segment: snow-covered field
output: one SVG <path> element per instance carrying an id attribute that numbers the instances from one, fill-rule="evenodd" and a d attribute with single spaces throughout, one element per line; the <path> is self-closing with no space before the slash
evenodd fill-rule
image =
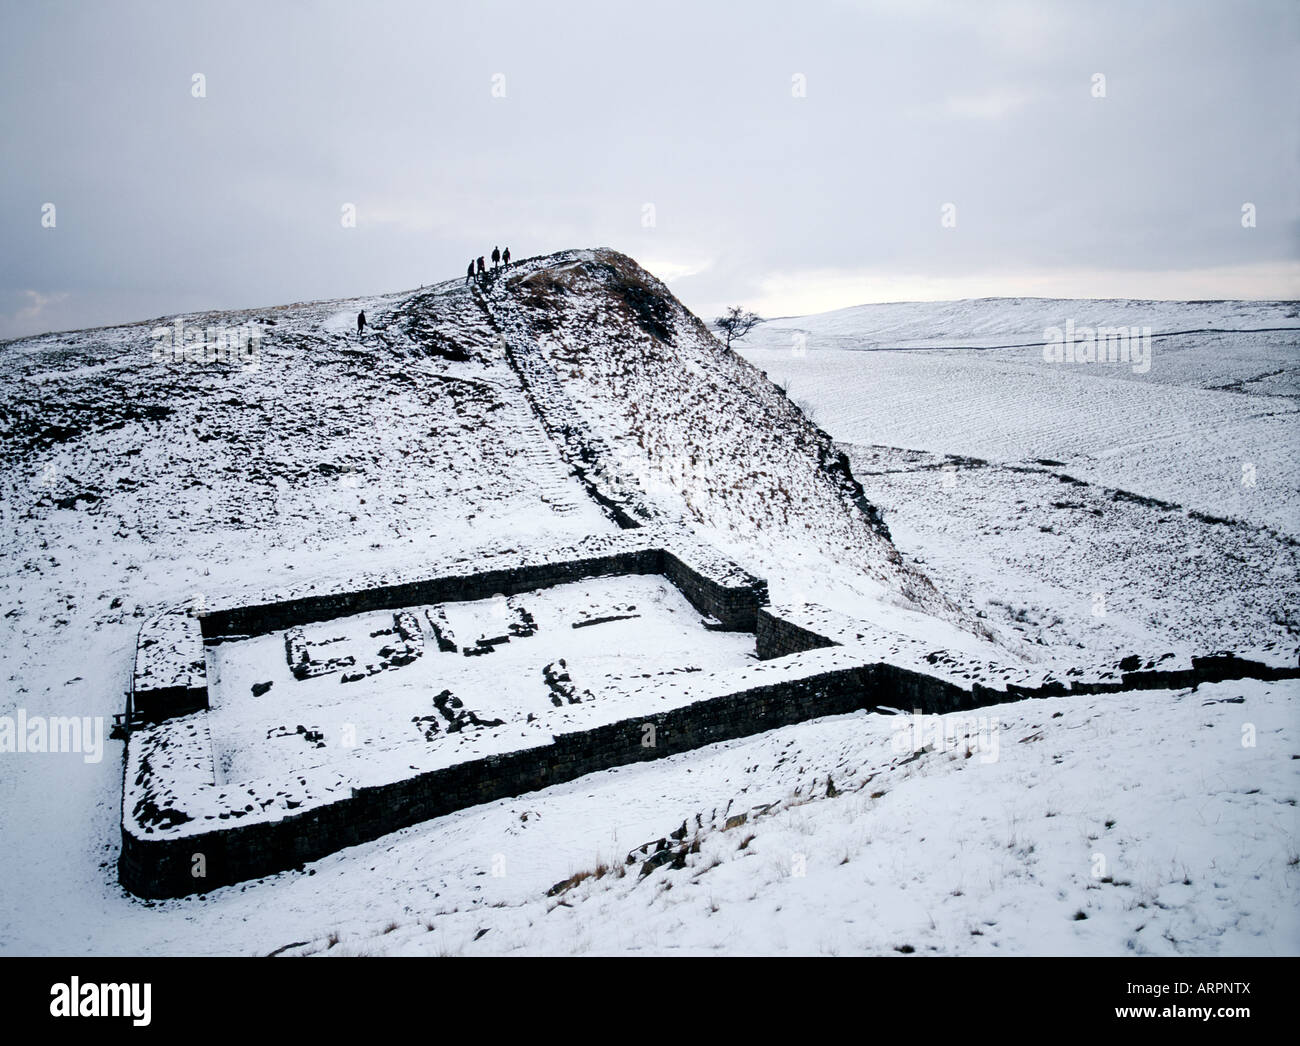
<path id="1" fill-rule="evenodd" d="M 789 395 L 844 445 L 870 499 L 879 506 L 900 549 L 948 593 L 1002 630 L 1032 643 L 1096 658 L 1142 647 L 1174 650 L 1249 649 L 1262 637 L 1295 637 L 1300 515 L 1300 416 L 1297 412 L 1300 337 L 1296 303 L 1198 303 L 988 299 L 964 302 L 868 306 L 764 323 L 740 346 L 743 355 L 788 388 Z M 1138 376 L 1126 363 L 1047 363 L 1042 358 L 1042 329 L 1071 319 L 1079 326 L 1152 326 L 1153 332 L 1237 329 L 1251 333 L 1184 334 L 1153 341 L 1150 372 Z"/>
<path id="2" fill-rule="evenodd" d="M 182 901 L 145 904 L 122 894 L 103 876 L 86 876 L 57 921 L 18 903 L 7 914 L 7 952 L 182 953 L 393 955 L 800 953 L 805 954 L 1183 954 L 1295 954 L 1300 925 L 1295 758 L 1297 684 L 1210 685 L 1191 693 L 1152 692 L 1007 705 L 944 719 L 859 715 L 823 719 L 661 761 L 620 768 L 518 798 L 472 808 L 333 855 L 296 872 Z M 26 851 L 61 882 L 54 842 L 72 845 L 73 835 L 54 828 Z M 640 874 L 660 838 L 683 860 Z M 553 887 L 576 877 L 578 884 L 548 897 Z"/>
<path id="3" fill-rule="evenodd" d="M 1147 376 L 1045 365 L 1036 349 L 857 351 L 889 344 L 1005 344 L 1042 338 L 1042 324 L 1110 320 L 1175 329 L 1295 326 L 1294 307 L 1235 303 L 972 303 L 894 306 L 875 334 L 858 314 L 767 323 L 742 353 L 788 386 L 843 449 L 894 536 L 892 545 L 859 511 L 828 444 L 762 377 L 716 346 L 654 280 L 610 254 L 576 252 L 520 265 L 521 282 L 474 296 L 458 282 L 390 296 L 184 318 L 189 325 L 261 323 L 260 368 L 153 360 L 149 324 L 32 338 L 0 346 L 0 477 L 4 506 L 0 714 L 108 716 L 121 710 L 140 624 L 160 608 L 250 589 L 274 589 L 616 529 L 531 408 L 518 372 L 492 348 L 498 325 L 551 337 L 544 351 L 581 420 L 656 503 L 770 583 L 774 599 L 816 600 L 935 645 L 1022 663 L 1106 662 L 1121 653 L 1203 653 L 1296 637 L 1295 342 L 1292 332 L 1156 340 Z M 1297 683 L 1246 683 L 997 706 L 952 727 L 978 735 L 970 756 L 932 738 L 934 724 L 869 714 L 826 718 L 458 812 L 276 876 L 177 901 L 141 902 L 116 885 L 122 786 L 119 741 L 96 762 L 74 753 L 0 753 L 0 950 L 6 953 L 465 954 L 668 952 L 1225 954 L 1298 952 Z M 290 676 L 283 633 L 210 648 L 214 757 L 230 778 L 305 766 L 326 753 L 307 737 L 364 721 L 361 737 L 397 732 L 410 744 L 444 687 L 484 719 L 554 708 L 544 669 L 564 657 L 573 685 L 609 702 L 672 669 L 735 670 L 752 652 L 752 637 L 705 632 L 675 589 L 655 576 L 594 581 L 521 599 L 541 627 L 481 658 L 437 652 L 354 681 Z M 304 626 L 305 641 L 350 652 L 362 671 L 394 637 L 389 613 Z M 491 601 L 447 608 L 458 637 L 487 636 L 514 612 Z M 1247 494 L 1224 478 L 1241 458 L 1257 468 Z M 573 629 L 575 615 L 618 616 L 632 604 L 641 616 Z M 805 325 L 807 355 L 791 355 L 790 328 Z M 352 323 L 363 306 L 374 330 L 359 341 Z"/>
<path id="4" fill-rule="evenodd" d="M 1043 459 L 1064 462 L 1078 477 L 1219 515 L 1249 520 L 1300 534 L 1300 413 L 1300 307 L 1295 303 L 1195 303 L 987 299 L 968 302 L 868 306 L 764 323 L 737 347 L 742 354 L 811 408 L 815 420 L 839 441 L 1015 462 Z M 1048 362 L 1043 359 L 1044 330 L 1071 322 L 1082 327 L 1151 327 L 1150 370 L 1137 374 L 1133 362 Z"/>

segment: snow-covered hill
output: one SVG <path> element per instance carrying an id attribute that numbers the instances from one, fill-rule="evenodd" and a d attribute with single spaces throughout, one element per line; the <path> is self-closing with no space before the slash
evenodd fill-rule
<path id="1" fill-rule="evenodd" d="M 764 323 L 747 340 L 752 347 L 788 347 L 795 332 L 806 333 L 809 346 L 855 350 L 908 348 L 929 346 L 990 348 L 1020 344 L 1041 348 L 1044 330 L 1072 319 L 1078 327 L 1118 325 L 1151 326 L 1153 334 L 1251 330 L 1270 331 L 1300 328 L 1300 301 L 1169 301 L 1134 299 L 1068 299 L 1025 297 L 968 299 L 934 302 L 906 302 L 860 305 L 807 316 L 774 318 Z"/>
<path id="2" fill-rule="evenodd" d="M 690 528 L 770 584 L 774 601 L 814 600 L 940 646 L 1043 661 L 1104 660 L 1146 638 L 1190 653 L 1290 634 L 1296 548 L 1267 530 L 1195 520 L 1182 509 L 1125 501 L 1091 551 L 1059 571 L 1041 536 L 1057 515 L 1107 506 L 1106 495 L 1059 480 L 1050 465 L 997 480 L 970 501 L 949 498 L 943 456 L 899 454 L 910 424 L 931 431 L 955 411 L 852 386 L 831 368 L 811 420 L 792 401 L 817 392 L 789 375 L 791 397 L 718 341 L 653 277 L 616 251 L 589 250 L 525 260 L 478 288 L 460 280 L 380 297 L 166 318 L 114 328 L 46 335 L 0 345 L 0 487 L 4 512 L 0 714 L 109 716 L 121 710 L 140 623 L 162 607 L 418 565 L 477 550 L 562 542 L 618 529 L 620 515 Z M 0 753 L 0 838 L 0 938 L 3 952 L 479 951 L 770 950 L 1124 950 L 1283 951 L 1292 929 L 1273 909 L 1295 877 L 1294 684 L 1256 684 L 1004 707 L 1001 761 L 991 765 L 885 750 L 897 723 L 867 714 L 822 720 L 456 813 L 272 878 L 177 902 L 141 903 L 115 884 L 122 782 L 116 741 L 97 763 L 74 755 Z M 1183 549 L 1145 551 L 1143 572 L 1166 578 L 1167 600 L 1146 588 L 1084 644 L 1073 627 L 1092 603 L 1096 569 L 1119 571 L 1141 528 L 1165 515 L 1203 557 L 1194 585 L 1168 569 Z M 1129 820 L 1108 894 L 1080 864 L 1098 822 Z M 1208 788 L 1218 825 L 1190 858 L 1163 830 L 1186 819 Z M 214 331 L 228 346 L 218 359 L 175 358 L 157 349 L 179 320 L 181 331 Z M 686 824 L 700 849 L 660 860 L 642 880 L 628 853 Z M 1010 416 L 1053 410 L 1056 385 L 1022 385 Z M 1257 844 L 1260 878 L 1225 909 L 1218 896 L 1245 876 L 1241 855 Z M 1098 778 L 1161 782 L 1117 805 L 1095 787 Z M 1069 923 L 1039 934 L 1027 913 L 1050 895 Z M 1198 595 L 1204 605 L 1181 631 L 1148 620 L 1153 604 L 1176 616 Z M 1252 762 L 1226 742 L 1247 716 L 1260 734 Z M 978 425 L 943 436 L 945 453 L 976 452 Z M 630 873 L 546 891 L 603 863 Z M 747 353 L 776 378 L 782 352 L 759 341 Z M 1170 736 L 1172 716 L 1182 725 L 1153 761 L 1147 738 Z M 1030 786 L 1047 786 L 1052 802 L 1019 802 Z M 1018 330 L 1025 321 L 1002 318 L 984 333 Z M 1232 570 L 1254 569 L 1250 584 L 1229 585 Z M 1193 886 L 1165 881 L 1176 863 Z M 1162 913 L 1139 929 L 1142 904 Z M 955 878 L 924 869 L 953 861 Z M 725 827 L 742 810 L 752 828 Z M 854 361 L 885 356 L 835 349 Z M 804 367 L 823 350 L 810 338 Z M 713 894 L 701 913 L 685 901 Z"/>
<path id="3" fill-rule="evenodd" d="M 1248 648 L 1264 635 L 1295 640 L 1298 631 L 1300 503 L 1300 323 L 1296 302 L 1174 302 L 1023 299 L 984 299 L 975 301 L 873 305 L 763 323 L 741 344 L 741 354 L 765 371 L 845 448 L 869 499 L 879 507 L 901 551 L 949 594 L 1000 629 L 1049 648 L 1075 647 L 1087 659 L 1114 655 L 1143 642 L 1175 649 Z M 1139 375 L 1131 363 L 1046 362 L 1044 330 L 1074 327 L 1152 327 L 1150 369 Z"/>
<path id="4" fill-rule="evenodd" d="M 1300 534 L 1300 471 L 1294 449 L 1300 439 L 1300 306 L 1295 302 L 1159 302 L 1107 300 L 983 299 L 975 301 L 873 305 L 763 323 L 741 345 L 742 354 L 786 387 L 838 441 L 1016 462 L 1047 459 L 1065 462 L 1081 478 L 1219 515 L 1240 518 Z M 1151 328 L 1147 362 L 1048 362 L 1044 357 L 1045 331 Z"/>
<path id="5" fill-rule="evenodd" d="M 679 304 L 663 284 L 626 257 L 611 251 L 575 252 L 525 262 L 487 293 L 488 306 L 514 341 L 538 346 L 543 368 L 558 376 L 566 397 L 607 445 L 619 466 L 670 518 L 682 518 L 743 565 L 770 579 L 774 593 L 847 601 L 857 610 L 866 599 L 928 613 L 979 632 L 921 573 L 903 564 L 839 449 L 773 384 L 736 354 L 723 348 L 700 321 Z"/>

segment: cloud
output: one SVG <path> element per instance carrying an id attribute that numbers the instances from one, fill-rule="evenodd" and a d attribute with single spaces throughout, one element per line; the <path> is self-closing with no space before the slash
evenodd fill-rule
<path id="1" fill-rule="evenodd" d="M 959 118 L 971 118 L 985 120 L 992 120 L 1004 118 L 1027 104 L 1031 98 L 1028 93 L 1015 90 L 997 90 L 977 95 L 952 96 L 946 99 L 942 106 L 944 113 Z"/>
<path id="2" fill-rule="evenodd" d="M 654 256 L 644 256 L 636 260 L 641 266 L 664 282 L 670 284 L 705 272 L 713 267 L 713 258 L 692 261 L 676 260 Z"/>
<path id="3" fill-rule="evenodd" d="M 29 298 L 29 304 L 16 312 L 15 319 L 30 321 L 36 320 L 44 311 L 49 306 L 62 301 L 68 297 L 67 292 L 58 292 L 51 294 L 46 294 L 33 290 L 24 290 L 19 293 Z"/>
<path id="4" fill-rule="evenodd" d="M 34 290 L 20 290 L 15 293 L 28 302 L 9 314 L 0 314 L 0 337 L 19 336 L 42 328 L 49 329 L 48 321 L 42 318 L 47 317 L 47 309 L 69 298 L 68 292 L 56 292 L 47 294 Z"/>
<path id="5" fill-rule="evenodd" d="M 360 38 L 352 6 L 323 4 L 306 20 L 274 7 L 214 21 L 188 5 L 17 5 L 0 40 L 0 91 L 23 102 L 6 108 L 6 142 L 15 161 L 0 168 L 0 320 L 8 337 L 56 326 L 85 327 L 183 311 L 369 294 L 459 275 L 467 258 L 507 243 L 516 257 L 605 244 L 628 252 L 692 302 L 793 312 L 882 299 L 1031 293 L 1046 280 L 1054 293 L 1225 297 L 1287 285 L 1280 263 L 1300 258 L 1300 86 L 1286 71 L 1300 63 L 1300 12 L 1294 3 L 1258 3 L 1246 14 L 1213 2 L 1003 1 L 847 0 L 812 6 L 757 0 L 740 21 L 725 8 L 668 0 L 661 18 L 635 8 L 582 0 L 591 15 L 562 18 L 523 0 L 440 9 L 394 0 Z M 58 230 L 42 228 L 34 203 L 58 202 Z M 961 225 L 941 228 L 940 207 L 955 202 Z M 357 228 L 340 228 L 342 203 L 357 205 Z M 1107 98 L 1091 96 L 1093 72 L 1108 74 Z M 1258 226 L 1240 226 L 1243 202 L 1258 205 Z M 808 97 L 791 95 L 793 71 L 808 75 Z M 190 96 L 194 71 L 208 75 L 206 98 Z M 490 76 L 505 72 L 510 93 L 494 98 Z M 657 226 L 643 226 L 643 202 L 656 202 Z M 126 53 L 155 55 L 156 62 L 113 62 Z M 47 291 L 75 287 L 67 301 Z"/>

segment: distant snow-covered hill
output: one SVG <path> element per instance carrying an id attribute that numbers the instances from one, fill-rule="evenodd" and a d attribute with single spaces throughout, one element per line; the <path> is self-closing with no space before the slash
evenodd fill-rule
<path id="1" fill-rule="evenodd" d="M 741 344 L 742 355 L 780 382 L 838 441 L 1012 462 L 1059 461 L 1085 479 L 1218 515 L 1246 519 L 1300 535 L 1300 459 L 1293 451 L 1300 441 L 1300 302 L 1160 302 L 1105 300 L 982 299 L 973 301 L 871 305 L 763 323 Z M 1045 330 L 1150 327 L 1148 366 L 1125 362 L 1050 362 L 1044 358 Z"/>
<path id="2" fill-rule="evenodd" d="M 1167 301 L 1136 299 L 1064 299 L 1027 297 L 967 299 L 937 302 L 904 302 L 861 305 L 805 316 L 772 318 L 746 339 L 751 347 L 789 347 L 791 333 L 805 332 L 814 347 L 855 349 L 898 348 L 927 345 L 981 347 L 1026 342 L 1041 346 L 1044 330 L 1072 319 L 1077 326 L 1135 325 L 1152 327 L 1154 333 L 1215 329 L 1272 328 L 1300 328 L 1300 301 Z"/>
<path id="3" fill-rule="evenodd" d="M 845 447 L 869 499 L 880 508 L 900 549 L 950 594 L 1003 631 L 1050 648 L 1074 645 L 1093 658 L 1144 643 L 1185 649 L 1246 648 L 1263 636 L 1300 636 L 1297 541 L 1300 525 L 1300 307 L 1297 302 L 1171 302 L 1031 299 L 871 305 L 762 323 L 740 345 L 740 353 L 774 379 Z M 1150 369 L 1138 374 L 1130 363 L 1046 362 L 1044 328 L 1152 326 Z"/>

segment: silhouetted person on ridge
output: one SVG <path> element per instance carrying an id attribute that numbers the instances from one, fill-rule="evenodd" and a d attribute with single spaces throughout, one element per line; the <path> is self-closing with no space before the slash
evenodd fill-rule
<path id="1" fill-rule="evenodd" d="M 472 258 L 467 268 L 466 284 L 470 283 L 473 279 L 474 273 L 474 261 Z"/>
<path id="2" fill-rule="evenodd" d="M 511 255 L 508 246 L 504 251 L 502 257 L 503 263 L 503 267 L 507 269 L 510 263 Z"/>
<path id="3" fill-rule="evenodd" d="M 364 334 L 364 330 L 366 323 L 366 319 L 364 309 L 358 313 L 357 322 L 358 335 L 361 336 Z"/>
<path id="4" fill-rule="evenodd" d="M 484 276 L 486 275 L 486 270 L 485 261 L 483 256 L 479 256 L 477 259 L 477 270 L 479 275 Z"/>
<path id="5" fill-rule="evenodd" d="M 493 264 L 493 270 L 496 271 L 499 266 L 501 258 L 501 253 L 498 247 L 494 246 L 491 256 Z"/>

